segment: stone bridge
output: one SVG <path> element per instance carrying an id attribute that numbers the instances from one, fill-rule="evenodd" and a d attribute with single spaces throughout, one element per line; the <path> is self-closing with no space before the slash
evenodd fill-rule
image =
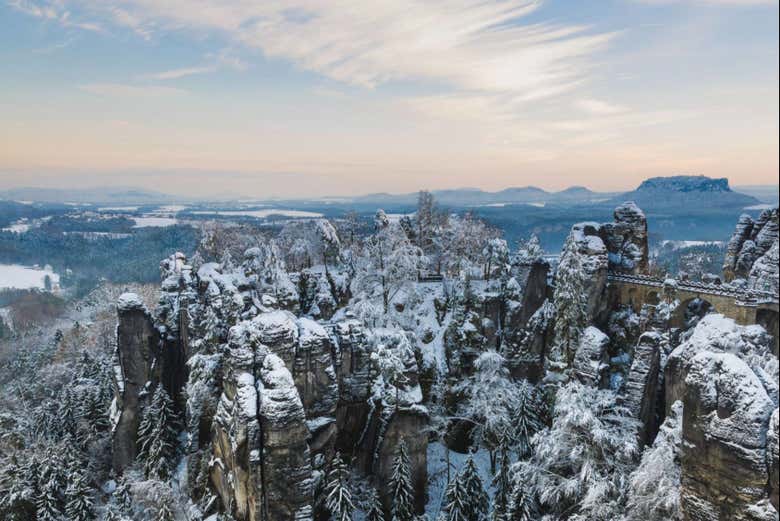
<path id="1" fill-rule="evenodd" d="M 690 303 L 698 299 L 705 312 L 711 310 L 731 318 L 741 325 L 761 324 L 773 336 L 777 345 L 778 331 L 778 295 L 759 291 L 733 288 L 716 284 L 687 281 L 677 281 L 673 284 L 667 284 L 664 280 L 645 275 L 633 275 L 609 271 L 607 278 L 611 296 L 616 304 L 630 305 L 638 314 L 643 305 L 657 306 L 663 301 L 679 301 L 670 318 L 670 327 L 683 327 L 685 319 L 685 315 Z"/>

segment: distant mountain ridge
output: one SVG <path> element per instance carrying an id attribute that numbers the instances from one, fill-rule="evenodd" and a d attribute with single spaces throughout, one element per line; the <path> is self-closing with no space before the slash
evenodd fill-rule
<path id="1" fill-rule="evenodd" d="M 603 200 L 615 194 L 615 192 L 607 193 L 594 192 L 583 186 L 573 186 L 557 192 L 549 192 L 541 188 L 532 186 L 512 187 L 494 192 L 484 191 L 480 189 L 472 188 L 433 190 L 431 192 L 440 204 L 451 206 L 473 206 L 507 204 L 543 204 L 561 202 L 570 202 L 574 200 L 585 203 Z M 353 198 L 353 202 L 384 204 L 415 204 L 419 195 L 416 193 L 399 194 L 377 193 Z"/>
<path id="2" fill-rule="evenodd" d="M 134 187 L 104 187 L 81 189 L 66 189 L 52 188 L 22 187 L 0 191 L 0 199 L 12 201 L 31 201 L 49 203 L 85 203 L 108 204 L 158 204 L 176 201 L 180 201 L 184 198 L 156 191 Z"/>

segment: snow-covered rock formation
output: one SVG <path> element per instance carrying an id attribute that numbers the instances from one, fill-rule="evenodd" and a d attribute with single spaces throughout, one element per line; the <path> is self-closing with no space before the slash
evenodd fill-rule
<path id="1" fill-rule="evenodd" d="M 356 456 L 357 468 L 372 480 L 389 508 L 389 487 L 393 457 L 402 439 L 407 447 L 420 510 L 425 499 L 427 438 L 420 435 L 429 421 L 419 384 L 417 363 L 407 336 L 397 330 L 366 330 L 361 322 L 343 314 L 336 321 L 323 323 L 304 316 L 296 316 L 293 311 L 307 310 L 312 317 L 329 318 L 348 296 L 344 283 L 333 285 L 342 275 L 307 269 L 295 285 L 272 249 L 249 248 L 242 264 L 204 263 L 194 269 L 180 253 L 160 263 L 163 279 L 158 307 L 152 315 L 133 294 L 119 298 L 114 445 L 114 467 L 120 472 L 136 458 L 138 437 L 138 420 L 154 387 L 162 386 L 184 414 L 188 441 L 183 484 L 194 499 L 216 492 L 223 506 L 240 521 L 312 519 L 321 505 L 317 499 L 324 485 L 322 480 L 336 451 Z M 389 361 L 398 360 L 401 369 L 395 374 Z M 389 363 L 388 373 L 382 373 L 382 363 Z"/>
<path id="2" fill-rule="evenodd" d="M 770 477 L 768 464 L 770 418 L 777 405 L 778 361 L 770 351 L 768 334 L 759 326 L 740 326 L 720 315 L 706 315 L 699 323 L 689 338 L 670 354 L 665 373 L 667 408 L 678 399 L 684 403 L 681 506 L 686 519 L 713 521 L 719 519 L 750 520 L 776 519 L 777 514 L 767 507 Z"/>
<path id="3" fill-rule="evenodd" d="M 748 279 L 750 287 L 763 290 L 766 286 L 768 291 L 777 291 L 777 254 L 776 250 L 778 241 L 778 207 L 770 210 L 764 210 L 756 220 L 744 213 L 739 219 L 734 233 L 729 241 L 723 268 L 725 280 L 729 282 L 739 279 Z M 771 257 L 762 260 L 758 268 L 753 272 L 754 265 L 767 255 Z M 774 247 L 775 253 L 769 253 Z"/>

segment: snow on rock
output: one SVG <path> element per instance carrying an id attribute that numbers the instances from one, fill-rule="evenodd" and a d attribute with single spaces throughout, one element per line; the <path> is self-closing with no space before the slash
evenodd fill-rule
<path id="1" fill-rule="evenodd" d="M 307 441 L 309 430 L 306 422 L 304 408 L 292 377 L 283 360 L 270 352 L 264 359 L 257 386 L 260 397 L 260 420 L 262 436 L 263 470 L 263 490 L 268 514 L 267 519 L 277 521 L 296 519 L 300 520 L 311 519 L 313 500 L 313 473 Z"/>
<path id="2" fill-rule="evenodd" d="M 609 337 L 602 332 L 597 328 L 589 325 L 582 334 L 572 365 L 572 373 L 578 380 L 584 384 L 598 387 L 602 381 L 608 366 L 608 357 L 607 348 L 610 342 Z"/>
<path id="3" fill-rule="evenodd" d="M 620 402 L 629 410 L 633 417 L 640 421 L 640 429 L 638 433 L 638 441 L 641 447 L 652 441 L 657 427 L 656 416 L 656 404 L 659 388 L 659 372 L 661 353 L 662 336 L 657 332 L 652 331 L 643 333 L 634 351 L 632 363 L 622 387 Z"/>
<path id="4" fill-rule="evenodd" d="M 138 451 L 137 438 L 143 395 L 147 392 L 145 384 L 153 379 L 153 373 L 160 370 L 159 364 L 155 364 L 159 342 L 156 328 L 140 297 L 132 293 L 124 293 L 119 298 L 117 309 L 116 350 L 114 371 L 115 385 L 115 394 L 112 410 L 113 433 L 112 440 L 112 464 L 115 471 L 121 472 L 134 461 Z"/>
<path id="5" fill-rule="evenodd" d="M 764 329 L 758 325 L 740 326 L 733 320 L 718 314 L 708 314 L 700 320 L 687 340 L 680 345 L 670 354 L 665 367 L 666 404 L 671 404 L 685 396 L 685 382 L 691 361 L 698 353 L 706 351 L 732 353 L 745 360 L 770 394 L 777 396 L 778 365 L 777 358 L 771 354 L 771 340 Z"/>
<path id="6" fill-rule="evenodd" d="M 776 510 L 780 511 L 780 433 L 778 432 L 780 424 L 780 410 L 776 407 L 770 419 L 767 435 L 767 466 L 769 474 L 770 501 Z"/>
<path id="7" fill-rule="evenodd" d="M 117 302 L 117 310 L 121 312 L 125 312 L 133 310 L 140 310 L 146 312 L 146 307 L 140 296 L 135 293 L 128 292 L 120 295 Z"/>
<path id="8" fill-rule="evenodd" d="M 768 424 L 775 407 L 761 382 L 747 364 L 734 354 L 708 352 L 704 351 L 693 357 L 685 380 L 686 388 L 684 398 L 681 506 L 686 519 L 716 520 L 727 519 L 737 521 L 763 519 L 776 519 L 776 511 L 772 517 L 756 516 L 756 512 L 769 510 L 759 508 L 758 504 L 766 501 L 766 486 L 768 479 L 766 461 Z"/>
<path id="9" fill-rule="evenodd" d="M 610 269 L 631 273 L 646 273 L 649 267 L 648 233 L 647 220 L 644 213 L 634 202 L 630 201 L 618 206 L 614 211 L 614 222 L 604 224 L 602 228 L 602 238 L 609 252 Z"/>

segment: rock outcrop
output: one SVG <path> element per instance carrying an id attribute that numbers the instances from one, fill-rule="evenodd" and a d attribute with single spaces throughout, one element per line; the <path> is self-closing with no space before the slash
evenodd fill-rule
<path id="1" fill-rule="evenodd" d="M 123 295 L 119 300 L 116 399 L 111 413 L 114 424 L 114 467 L 119 473 L 135 461 L 138 423 L 144 399 L 156 385 L 164 385 L 185 417 L 187 433 L 185 485 L 194 501 L 214 491 L 225 509 L 239 521 L 309 520 L 315 516 L 321 502 L 322 479 L 338 447 L 345 453 L 359 452 L 363 458 L 354 465 L 369 477 L 386 500 L 393 459 L 401 439 L 407 444 L 420 512 L 425 500 L 427 437 L 421 435 L 429 419 L 422 402 L 417 363 L 408 340 L 399 330 L 374 331 L 370 336 L 359 321 L 344 314 L 325 327 L 313 319 L 295 316 L 290 310 L 319 310 L 318 317 L 329 317 L 349 294 L 339 276 L 315 272 L 306 273 L 308 291 L 298 297 L 290 291 L 296 287 L 272 247 L 248 249 L 243 265 L 204 263 L 192 268 L 180 253 L 160 263 L 163 280 L 158 308 L 151 315 L 135 295 Z M 393 393 L 377 371 L 371 355 L 381 348 L 397 351 L 405 365 L 403 384 Z M 322 310 L 332 300 L 334 309 Z"/>
<path id="2" fill-rule="evenodd" d="M 771 450 L 770 417 L 777 406 L 777 361 L 771 352 L 769 337 L 761 326 L 740 326 L 720 315 L 710 314 L 702 318 L 686 341 L 676 348 L 669 357 L 665 370 L 665 394 L 667 408 L 677 400 L 684 402 L 681 506 L 685 519 L 693 521 L 714 521 L 722 519 L 745 520 L 762 520 L 776 519 L 777 513 L 769 502 L 771 483 Z"/>
<path id="3" fill-rule="evenodd" d="M 769 482 L 770 500 L 775 509 L 780 511 L 780 433 L 778 432 L 780 425 L 780 409 L 776 408 L 771 416 L 767 435 L 767 467 L 769 475 Z"/>
<path id="4" fill-rule="evenodd" d="M 656 433 L 658 425 L 656 417 L 656 408 L 659 391 L 659 374 L 662 338 L 658 332 L 647 332 L 642 334 L 634 351 L 632 363 L 623 384 L 621 391 L 621 402 L 641 424 L 638 436 L 640 447 L 651 443 Z"/>
<path id="5" fill-rule="evenodd" d="M 115 471 L 120 472 L 133 463 L 137 454 L 137 434 L 144 397 L 149 395 L 154 377 L 154 363 L 159 351 L 159 337 L 151 316 L 139 296 L 132 293 L 124 293 L 119 298 L 117 305 L 118 320 L 115 377 L 115 397 L 111 413 L 113 428 L 112 463 Z"/>
<path id="6" fill-rule="evenodd" d="M 605 334 L 595 327 L 589 326 L 583 333 L 572 363 L 572 373 L 578 380 L 584 384 L 597 387 L 604 383 L 606 372 L 609 367 L 608 360 L 609 356 L 607 350 L 610 340 Z"/>
<path id="7" fill-rule="evenodd" d="M 729 241 L 723 267 L 724 278 L 728 283 L 737 279 L 749 279 L 749 287 L 764 290 L 764 286 L 771 285 L 774 280 L 774 291 L 777 291 L 777 253 L 769 253 L 778 242 L 779 233 L 778 222 L 778 207 L 770 210 L 764 210 L 756 220 L 746 214 L 740 216 L 734 233 Z M 752 273 L 754 265 L 768 254 L 771 256 L 762 261 L 756 272 Z M 769 280 L 763 277 L 765 271 Z M 772 260 L 774 260 L 774 271 L 772 267 Z"/>
<path id="8" fill-rule="evenodd" d="M 636 273 L 648 273 L 649 263 L 648 232 L 647 220 L 641 209 L 633 202 L 626 202 L 616 208 L 614 212 L 614 222 L 602 225 L 601 235 L 609 253 L 609 266 L 611 270 L 635 274 Z"/>
<path id="9" fill-rule="evenodd" d="M 703 352 L 693 358 L 686 379 L 686 392 L 684 396 L 681 505 L 685 520 L 756 520 L 769 521 L 777 518 L 777 512 L 767 504 L 767 432 L 774 405 L 761 383 L 745 362 L 732 354 Z"/>

